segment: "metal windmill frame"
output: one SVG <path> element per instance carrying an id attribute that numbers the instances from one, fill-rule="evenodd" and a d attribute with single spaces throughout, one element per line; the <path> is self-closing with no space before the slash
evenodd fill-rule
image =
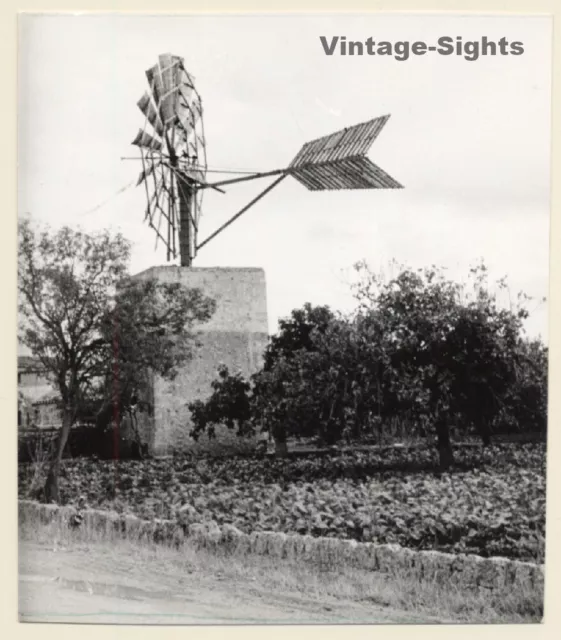
<path id="1" fill-rule="evenodd" d="M 162 241 L 167 248 L 167 260 L 176 259 L 179 252 L 181 266 L 190 267 L 199 250 L 221 233 L 286 178 L 290 176 L 311 191 L 403 188 L 400 184 L 369 159 L 367 153 L 389 119 L 388 114 L 305 143 L 287 167 L 263 172 L 231 172 L 242 174 L 235 177 L 209 182 L 203 119 L 202 99 L 196 90 L 193 77 L 185 70 L 183 58 L 169 54 L 159 56 L 158 64 L 145 71 L 150 88 L 137 103 L 145 118 L 145 128 L 139 130 L 133 144 L 140 148 L 142 168 L 138 184 L 145 183 L 147 202 L 145 218 L 156 233 L 156 242 Z M 269 177 L 276 179 L 204 240 L 199 242 L 198 235 L 204 190 L 211 189 L 224 193 L 224 187 Z M 162 220 L 166 222 L 167 230 L 164 236 L 161 229 Z M 149 123 L 152 133 L 145 131 Z"/>

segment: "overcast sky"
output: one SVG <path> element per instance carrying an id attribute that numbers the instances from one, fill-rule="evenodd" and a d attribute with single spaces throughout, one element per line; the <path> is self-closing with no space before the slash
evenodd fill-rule
<path id="1" fill-rule="evenodd" d="M 134 186 L 115 194 L 138 177 L 139 165 L 120 157 L 138 155 L 131 142 L 144 119 L 135 104 L 148 85 L 144 73 L 165 52 L 183 57 L 203 99 L 209 166 L 217 168 L 266 170 L 286 166 L 304 142 L 386 113 L 392 116 L 372 148 L 371 159 L 406 187 L 402 190 L 311 192 L 289 178 L 197 255 L 196 266 L 260 266 L 266 270 L 270 330 L 275 331 L 278 318 L 309 301 L 348 310 L 352 304 L 348 283 L 352 264 L 364 258 L 376 272 L 393 259 L 414 267 L 441 265 L 456 279 L 464 278 L 471 264 L 483 258 L 494 277 L 507 276 L 514 293 L 521 289 L 538 299 L 547 295 L 549 255 L 551 20 L 543 17 L 338 16 L 196 17 L 113 16 L 39 16 L 20 18 L 19 85 L 19 211 L 56 226 L 68 224 L 91 230 L 109 227 L 120 230 L 133 242 L 132 272 L 165 263 L 165 248 L 154 251 L 154 233 L 143 223 L 145 191 Z M 326 56 L 320 41 L 321 37 L 344 36 L 349 40 L 423 41 L 430 45 L 443 36 L 523 42 L 523 56 L 486 56 L 470 62 L 459 56 L 427 55 L 400 61 L 388 56 Z M 227 195 L 207 193 L 199 238 L 204 238 L 266 185 L 265 181 L 229 188 Z M 547 338 L 547 308 L 537 303 L 527 331 Z"/>

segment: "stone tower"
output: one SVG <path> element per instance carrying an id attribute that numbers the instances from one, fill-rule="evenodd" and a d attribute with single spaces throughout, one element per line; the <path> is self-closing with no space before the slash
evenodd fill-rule
<path id="1" fill-rule="evenodd" d="M 196 443 L 189 435 L 191 424 L 187 403 L 208 397 L 211 391 L 211 382 L 216 378 L 219 365 L 224 364 L 232 371 L 240 371 L 246 376 L 253 374 L 261 367 L 263 354 L 268 340 L 268 328 L 265 275 L 264 270 L 257 268 L 210 268 L 164 266 L 151 268 L 136 275 L 136 278 L 152 278 L 164 283 L 180 283 L 188 288 L 200 288 L 203 293 L 216 301 L 216 310 L 210 321 L 196 328 L 200 333 L 198 337 L 200 346 L 196 348 L 192 359 L 171 383 L 159 378 L 153 379 L 148 392 L 154 409 L 152 414 L 139 414 L 139 428 L 153 455 L 165 455 L 177 451 L 198 451 L 237 448 L 242 444 L 234 433 L 225 428 L 217 429 L 215 441 L 204 435 Z"/>

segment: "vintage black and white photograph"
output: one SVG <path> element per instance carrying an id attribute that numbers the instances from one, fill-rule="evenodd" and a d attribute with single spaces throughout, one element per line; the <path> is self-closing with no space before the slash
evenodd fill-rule
<path id="1" fill-rule="evenodd" d="M 544 616 L 551 120 L 552 18 L 544 15 L 360 14 L 25 14 L 18 17 L 18 345 L 17 372 L 19 621 L 86 624 L 195 625 L 541 623 Z"/>

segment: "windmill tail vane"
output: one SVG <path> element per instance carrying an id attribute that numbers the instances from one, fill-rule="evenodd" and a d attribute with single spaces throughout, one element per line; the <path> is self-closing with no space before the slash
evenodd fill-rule
<path id="1" fill-rule="evenodd" d="M 144 185 L 146 200 L 145 219 L 156 234 L 156 242 L 161 241 L 166 248 L 168 262 L 180 258 L 181 266 L 191 266 L 198 250 L 213 239 L 289 175 L 311 191 L 371 189 L 394 189 L 403 187 L 367 157 L 368 152 L 389 118 L 388 114 L 344 129 L 304 144 L 287 167 L 266 172 L 228 171 L 224 173 L 237 173 L 236 177 L 210 182 L 207 177 L 211 171 L 208 167 L 203 119 L 202 99 L 196 89 L 193 76 L 185 70 L 183 58 L 169 54 L 159 55 L 158 63 L 146 71 L 148 88 L 137 103 L 145 121 L 132 143 L 140 149 L 141 170 L 136 186 Z M 198 238 L 204 190 L 211 189 L 224 193 L 224 186 L 275 176 L 274 181 L 201 243 Z"/>

